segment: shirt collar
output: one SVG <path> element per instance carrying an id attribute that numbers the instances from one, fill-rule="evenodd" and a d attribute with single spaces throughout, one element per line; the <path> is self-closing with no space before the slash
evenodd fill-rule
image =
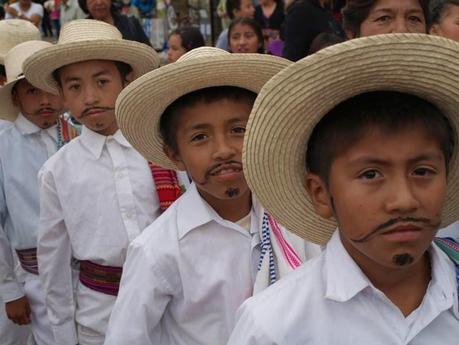
<path id="1" fill-rule="evenodd" d="M 243 229 L 235 223 L 224 219 L 202 198 L 197 189 L 195 183 L 192 183 L 190 187 L 180 200 L 177 206 L 177 211 L 179 215 L 177 222 L 179 237 L 179 239 L 183 238 L 186 234 L 194 229 L 204 225 L 212 221 L 214 221 L 226 227 L 234 229 L 246 235 L 250 235 Z M 258 231 L 257 226 L 253 226 L 258 223 L 263 214 L 263 209 L 257 200 L 252 195 L 252 216 L 250 234 Z"/>
<path id="2" fill-rule="evenodd" d="M 114 135 L 105 136 L 93 131 L 85 126 L 82 126 L 82 132 L 80 136 L 81 140 L 83 144 L 91 153 L 96 159 L 99 159 L 102 153 L 105 144 L 108 139 L 112 138 L 120 145 L 128 148 L 132 148 L 132 146 L 127 140 L 119 129 L 115 133 Z"/>
<path id="3" fill-rule="evenodd" d="M 352 258 L 344 247 L 341 241 L 338 229 L 333 235 L 327 246 L 325 256 L 326 298 L 340 302 L 344 302 L 351 299 L 363 290 L 368 287 L 376 289 L 371 282 Z M 454 264 L 436 245 L 432 245 L 429 250 L 432 270 L 432 278 L 429 286 L 428 293 L 437 296 L 442 296 L 446 304 L 453 306 L 456 317 L 458 317 L 458 302 L 456 277 Z"/>
<path id="4" fill-rule="evenodd" d="M 15 124 L 16 126 L 23 135 L 28 135 L 40 132 L 41 128 L 37 126 L 26 118 L 22 113 L 19 113 L 19 114 L 16 120 L 15 119 Z"/>

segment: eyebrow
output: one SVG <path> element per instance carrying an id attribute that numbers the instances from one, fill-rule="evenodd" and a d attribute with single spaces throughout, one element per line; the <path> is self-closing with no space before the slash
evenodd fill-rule
<path id="1" fill-rule="evenodd" d="M 387 166 L 391 165 L 390 161 L 369 156 L 363 156 L 349 162 L 352 165 L 372 165 Z M 439 161 L 443 160 L 443 155 L 434 153 L 430 154 L 428 153 L 426 154 L 422 154 L 418 156 L 413 157 L 408 160 L 409 164 L 414 164 L 423 161 Z"/>
<path id="2" fill-rule="evenodd" d="M 386 13 L 391 13 L 395 12 L 394 9 L 390 8 L 377 8 L 372 12 L 375 13 L 381 12 Z M 412 8 L 410 9 L 409 9 L 405 12 L 412 13 L 423 13 L 422 9 Z"/>
<path id="3" fill-rule="evenodd" d="M 96 78 L 102 76 L 100 75 L 110 74 L 110 72 L 109 71 L 104 69 L 104 70 L 99 71 L 92 75 L 91 78 Z M 64 83 L 67 83 L 75 81 L 81 81 L 81 78 L 79 77 L 73 76 L 69 76 L 71 77 L 67 77 L 64 81 Z"/>
<path id="4" fill-rule="evenodd" d="M 196 130 L 206 129 L 211 127 L 211 125 L 207 123 L 198 123 L 187 129 L 191 131 Z M 242 117 L 234 117 L 225 122 L 225 125 L 230 125 L 238 122 L 242 122 L 247 121 Z"/>

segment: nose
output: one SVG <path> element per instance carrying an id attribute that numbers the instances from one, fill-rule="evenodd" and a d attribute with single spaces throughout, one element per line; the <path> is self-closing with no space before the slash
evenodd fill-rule
<path id="1" fill-rule="evenodd" d="M 386 210 L 389 214 L 400 215 L 404 215 L 411 214 L 416 211 L 419 207 L 419 202 L 415 194 L 414 187 L 409 181 L 409 177 L 404 176 L 396 179 L 389 185 L 391 186 L 386 186 L 388 194 L 385 205 Z"/>
<path id="2" fill-rule="evenodd" d="M 94 105 L 98 103 L 99 99 L 98 93 L 96 88 L 91 86 L 92 85 L 86 85 L 83 90 L 84 103 L 89 106 Z"/>
<path id="3" fill-rule="evenodd" d="M 398 16 L 394 22 L 393 21 L 393 26 L 391 32 L 394 33 L 408 33 L 409 31 L 406 18 L 402 17 L 403 16 Z"/>
<path id="4" fill-rule="evenodd" d="M 218 135 L 215 139 L 214 148 L 212 158 L 216 161 L 224 161 L 232 159 L 236 154 L 237 150 L 236 149 L 230 140 L 230 139 L 223 135 L 219 136 Z"/>
<path id="5" fill-rule="evenodd" d="M 43 106 L 49 106 L 51 102 L 50 101 L 52 95 L 46 92 L 40 91 L 40 105 Z"/>

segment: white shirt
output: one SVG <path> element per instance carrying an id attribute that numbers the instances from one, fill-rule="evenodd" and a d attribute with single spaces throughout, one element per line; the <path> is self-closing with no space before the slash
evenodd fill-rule
<path id="1" fill-rule="evenodd" d="M 105 345 L 130 345 L 135 344 L 150 345 L 184 345 L 225 344 L 235 323 L 235 313 L 243 301 L 252 295 L 260 252 L 260 242 L 259 231 L 264 211 L 255 200 L 251 212 L 251 224 L 249 232 L 237 224 L 223 219 L 210 207 L 198 193 L 196 186 L 193 183 L 188 191 L 130 245 L 121 283 L 120 292 L 111 317 L 106 337 Z M 305 261 L 305 242 L 297 243 L 288 238 L 289 242 L 294 245 L 297 252 Z M 319 253 L 312 250 L 307 254 L 311 256 Z"/>
<path id="2" fill-rule="evenodd" d="M 38 259 L 40 274 L 46 297 L 46 304 L 57 344 L 64 345 L 77 343 L 75 322 L 104 335 L 115 297 L 91 290 L 78 282 L 74 299 L 71 264 L 72 257 L 78 260 L 89 260 L 101 265 L 121 267 L 124 263 L 128 244 L 160 214 L 159 203 L 151 172 L 145 159 L 132 147 L 119 130 L 112 136 L 103 136 L 83 126 L 82 134 L 64 147 L 45 164 L 39 174 L 41 207 L 38 241 Z"/>
<path id="3" fill-rule="evenodd" d="M 432 345 L 436 344 L 449 345 L 457 345 L 459 337 L 459 321 L 457 287 L 454 263 L 434 244 L 430 250 L 432 270 L 432 278 L 423 301 L 416 311 L 405 318 L 401 312 L 380 290 L 376 289 L 345 250 L 336 232 L 321 256 L 307 263 L 278 283 L 247 301 L 238 312 L 238 321 L 228 345 L 305 345 L 312 344 L 367 345 Z"/>
<path id="4" fill-rule="evenodd" d="M 0 228 L 0 295 L 4 301 L 8 302 L 23 297 L 23 291 L 14 272 L 14 266 L 11 250 L 36 248 L 39 214 L 39 198 L 37 176 L 39 170 L 48 158 L 57 151 L 57 125 L 47 129 L 41 129 L 20 114 L 14 123 L 4 129 L 0 134 L 0 224 L 3 229 Z"/>
<path id="5" fill-rule="evenodd" d="M 19 5 L 19 1 L 10 5 L 8 5 L 17 10 L 19 16 L 22 15 L 30 19 L 33 15 L 37 15 L 43 18 L 43 16 L 44 10 L 42 5 L 32 2 L 31 5 L 27 11 L 22 11 Z M 7 12 L 5 15 L 5 19 L 13 19 L 16 17 L 14 17 L 10 14 Z M 41 20 L 40 22 L 37 26 L 39 27 Z"/>
<path id="6" fill-rule="evenodd" d="M 439 230 L 437 234 L 438 237 L 450 237 L 456 240 L 457 241 L 459 241 L 459 221 L 457 221 L 451 224 L 447 227 Z"/>

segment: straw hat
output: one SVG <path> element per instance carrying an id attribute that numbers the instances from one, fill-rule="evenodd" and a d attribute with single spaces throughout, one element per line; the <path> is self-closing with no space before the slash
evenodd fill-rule
<path id="1" fill-rule="evenodd" d="M 122 35 L 115 26 L 96 20 L 82 19 L 71 21 L 63 26 L 57 44 L 45 50 L 38 52 L 26 60 L 23 67 L 27 79 L 35 86 L 51 93 L 58 94 L 58 86 L 53 78 L 52 73 L 61 67 L 74 63 L 91 60 L 108 60 L 124 62 L 133 67 L 134 79 L 159 66 L 159 59 L 154 49 L 142 43 L 122 39 Z"/>
<path id="2" fill-rule="evenodd" d="M 254 54 L 231 54 L 221 49 L 209 47 L 200 47 L 192 50 L 181 57 L 178 61 L 151 72 L 134 81 L 123 90 L 117 99 L 116 108 L 116 114 L 119 127 L 130 143 L 149 161 L 166 168 L 177 169 L 175 165 L 165 154 L 163 150 L 163 142 L 159 129 L 160 117 L 168 106 L 183 95 L 203 88 L 221 86 L 234 86 L 242 88 L 258 93 L 266 82 L 275 74 L 290 64 L 288 60 L 268 55 Z"/>
<path id="3" fill-rule="evenodd" d="M 457 145 L 459 129 L 459 65 L 456 60 L 459 55 L 459 44 L 451 40 L 420 34 L 391 34 L 356 39 L 327 48 L 290 66 L 271 79 L 261 91 L 252 111 L 246 133 L 243 160 L 246 179 L 251 189 L 257 196 L 261 204 L 284 226 L 304 239 L 320 244 L 326 244 L 337 226 L 336 221 L 323 219 L 316 214 L 305 189 L 304 178 L 306 173 L 305 162 L 307 144 L 312 131 L 321 118 L 341 102 L 359 94 L 374 91 L 395 91 L 414 94 L 435 104 L 448 118 L 455 132 Z M 448 181 L 448 194 L 444 208 L 442 227 L 459 219 L 459 200 L 458 147 L 456 146 L 451 160 Z"/>
<path id="4" fill-rule="evenodd" d="M 43 41 L 28 41 L 17 45 L 8 52 L 5 57 L 5 67 L 7 78 L 7 82 L 4 86 L 0 88 L 0 119 L 6 119 L 4 120 L 14 121 L 17 117 L 20 110 L 13 104 L 11 92 L 15 84 L 19 81 L 25 78 L 22 69 L 22 65 L 25 59 L 36 52 L 49 47 L 53 45 L 51 43 Z"/>
<path id="5" fill-rule="evenodd" d="M 19 19 L 13 19 L 9 20 L 4 20 L 0 21 L 0 64 L 3 65 L 4 63 L 4 58 L 8 51 L 18 44 L 28 41 L 33 40 L 41 40 L 41 35 L 39 29 L 34 25 L 30 22 L 25 20 Z"/>

